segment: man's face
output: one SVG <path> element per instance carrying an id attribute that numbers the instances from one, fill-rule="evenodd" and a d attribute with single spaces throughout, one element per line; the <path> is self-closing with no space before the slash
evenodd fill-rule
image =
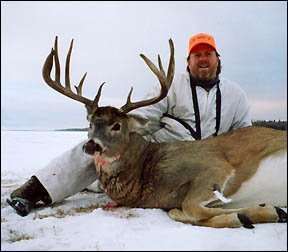
<path id="1" fill-rule="evenodd" d="M 204 44 L 200 44 L 196 46 L 191 50 L 189 61 L 188 59 L 188 65 L 190 70 L 190 74 L 195 78 L 202 80 L 211 80 L 215 79 L 216 75 L 217 68 L 219 61 L 219 59 L 214 48 L 208 45 Z"/>

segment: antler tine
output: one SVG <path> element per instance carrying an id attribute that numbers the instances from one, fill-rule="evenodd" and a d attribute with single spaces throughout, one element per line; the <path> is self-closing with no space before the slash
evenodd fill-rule
<path id="1" fill-rule="evenodd" d="M 55 84 L 61 85 L 60 80 L 60 66 L 58 54 L 58 36 L 56 36 L 54 44 L 54 53 L 55 59 L 54 57 L 55 63 L 55 82 L 56 82 Z"/>
<path id="2" fill-rule="evenodd" d="M 65 88 L 71 90 L 70 79 L 70 62 L 71 54 L 73 46 L 74 39 L 72 39 L 69 50 L 67 54 L 65 68 Z M 78 93 L 78 90 L 77 91 Z"/>
<path id="3" fill-rule="evenodd" d="M 168 70 L 167 77 L 164 72 L 160 56 L 158 54 L 158 58 L 159 70 L 157 68 L 145 55 L 141 54 L 140 55 L 151 70 L 156 76 L 157 77 L 159 81 L 161 86 L 161 90 L 159 96 L 157 97 L 138 102 L 132 103 L 130 99 L 132 91 L 132 88 L 128 96 L 126 104 L 120 108 L 120 111 L 127 113 L 137 108 L 154 104 L 158 102 L 167 96 L 168 90 L 170 87 L 173 80 L 174 74 L 175 65 L 174 54 L 174 47 L 172 39 L 169 40 L 170 50 L 170 57 Z"/>
<path id="4" fill-rule="evenodd" d="M 130 91 L 127 98 L 127 103 L 131 103 L 131 95 L 133 91 L 133 87 L 131 87 Z"/>
<path id="5" fill-rule="evenodd" d="M 52 48 L 51 52 L 47 57 L 42 70 L 42 74 L 43 78 L 48 85 L 55 90 L 60 93 L 70 98 L 80 102 L 88 106 L 90 106 L 95 103 L 91 100 L 82 96 L 82 86 L 87 73 L 85 73 L 80 82 L 79 86 L 77 88 L 75 85 L 76 91 L 77 89 L 77 94 L 73 93 L 70 86 L 69 68 L 70 64 L 70 60 L 73 44 L 73 40 L 72 40 L 69 51 L 66 58 L 65 74 L 65 87 L 61 85 L 60 78 L 60 66 L 58 54 L 58 36 L 56 36 L 55 40 L 54 49 Z M 53 58 L 54 56 L 55 66 L 55 81 L 51 79 L 51 76 L 50 76 L 53 64 Z"/>
<path id="6" fill-rule="evenodd" d="M 160 55 L 158 55 L 158 63 L 161 74 L 162 72 L 165 77 L 165 72 L 163 68 Z"/>
<path id="7" fill-rule="evenodd" d="M 104 81 L 100 86 L 98 90 L 97 95 L 95 97 L 93 102 L 93 106 L 98 108 L 98 104 L 101 94 L 102 88 L 105 83 Z"/>
<path id="8" fill-rule="evenodd" d="M 172 83 L 175 71 L 175 61 L 174 56 L 172 57 L 170 57 L 168 69 L 167 76 L 167 84 L 168 84 L 167 88 L 169 89 Z M 172 40 L 170 37 L 169 41 L 170 51 L 170 55 L 174 55 L 174 45 Z"/>
<path id="9" fill-rule="evenodd" d="M 82 87 L 87 74 L 87 71 L 82 78 L 78 86 L 74 86 L 76 90 L 78 95 L 82 96 Z"/>
<path id="10" fill-rule="evenodd" d="M 133 87 L 131 87 L 130 91 L 127 98 L 126 104 L 122 106 L 119 110 L 123 112 L 127 113 L 133 109 L 134 109 L 135 105 L 135 103 L 132 103 L 131 100 L 131 96 L 133 89 Z"/>
<path id="11" fill-rule="evenodd" d="M 87 104 L 85 105 L 87 112 L 88 116 L 91 115 L 95 114 L 94 113 L 98 108 L 98 104 L 101 94 L 102 88 L 105 83 L 104 81 L 100 86 L 94 100 L 91 104 Z"/>
<path id="12" fill-rule="evenodd" d="M 163 72 L 158 70 L 157 68 L 145 55 L 141 54 L 140 55 L 151 70 L 156 76 L 158 79 L 161 85 L 164 83 L 165 83 L 166 79 L 164 71 Z M 159 55 L 158 59 L 160 60 L 159 65 L 163 66 L 162 65 L 161 60 Z"/>

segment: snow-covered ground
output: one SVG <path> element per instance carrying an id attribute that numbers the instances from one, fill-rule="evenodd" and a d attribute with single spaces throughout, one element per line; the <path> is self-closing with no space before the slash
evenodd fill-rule
<path id="1" fill-rule="evenodd" d="M 215 251 L 238 250 L 260 250 L 264 251 L 287 250 L 287 223 L 263 224 L 257 224 L 254 229 L 218 229 L 194 226 L 173 221 L 168 216 L 166 212 L 160 209 L 110 208 L 104 207 L 109 203 L 114 203 L 104 193 L 82 192 L 68 198 L 61 203 L 53 206 L 35 210 L 25 217 L 18 216 L 6 202 L 7 196 L 16 188 L 24 183 L 38 169 L 44 166 L 53 158 L 67 150 L 86 138 L 86 132 L 50 132 L 28 131 L 1 131 L 1 251 L 16 250 L 26 251 L 57 250 L 115 250 L 119 251 L 130 250 L 211 250 Z M 287 208 L 283 209 L 287 212 Z"/>

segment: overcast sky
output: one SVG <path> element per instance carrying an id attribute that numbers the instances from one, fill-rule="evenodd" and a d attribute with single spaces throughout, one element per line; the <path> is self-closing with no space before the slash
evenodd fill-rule
<path id="1" fill-rule="evenodd" d="M 206 2 L 172 1 L 124 2 L 46 1 L 41 2 L 35 1 L 1 1 L 1 129 L 55 129 L 87 126 L 86 112 L 83 104 L 69 99 L 47 86 L 42 77 L 42 66 L 54 43 L 55 36 L 58 35 L 59 53 L 61 65 L 64 69 L 66 55 L 72 38 L 74 38 L 74 46 L 70 66 L 72 84 L 77 85 L 85 72 L 89 72 L 83 87 L 83 96 L 93 99 L 101 83 L 105 81 L 99 105 L 111 105 L 119 107 L 125 103 L 130 87 L 134 87 L 131 101 L 138 101 L 158 81 L 139 56 L 141 52 L 156 63 L 158 53 L 162 57 L 164 68 L 167 69 L 169 54 L 169 38 L 173 39 L 175 49 L 176 73 L 185 71 L 188 41 L 191 36 L 200 32 L 208 33 L 214 36 L 223 67 L 222 72 L 223 77 L 237 82 L 247 94 L 252 110 L 252 120 L 287 120 L 287 1 Z"/>

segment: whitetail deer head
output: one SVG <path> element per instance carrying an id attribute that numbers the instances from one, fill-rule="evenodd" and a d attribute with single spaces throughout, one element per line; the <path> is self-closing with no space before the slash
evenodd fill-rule
<path id="1" fill-rule="evenodd" d="M 140 54 L 148 66 L 157 77 L 161 86 L 161 92 L 157 97 L 137 102 L 131 102 L 132 87 L 130 91 L 125 105 L 124 105 L 119 109 L 109 106 L 105 107 L 99 107 L 98 104 L 101 94 L 102 88 L 105 82 L 101 84 L 93 101 L 82 96 L 82 87 L 87 73 L 85 73 L 78 86 L 75 86 L 77 93 L 75 93 L 71 90 L 70 77 L 70 70 L 69 70 L 71 54 L 73 45 L 73 39 L 71 42 L 70 48 L 67 55 L 65 70 L 65 86 L 62 85 L 60 81 L 60 66 L 58 54 L 58 38 L 56 35 L 54 47 L 47 58 L 43 67 L 43 77 L 46 83 L 58 92 L 70 98 L 85 104 L 87 112 L 87 119 L 90 123 L 88 134 L 90 140 L 84 145 L 84 149 L 87 154 L 94 155 L 94 153 L 101 153 L 109 150 L 108 156 L 113 156 L 114 151 L 118 152 L 120 148 L 124 148 L 124 143 L 128 143 L 129 134 L 136 132 L 142 135 L 147 134 L 147 127 L 149 127 L 149 122 L 136 116 L 127 115 L 127 113 L 135 109 L 157 103 L 161 100 L 166 97 L 173 79 L 175 66 L 174 55 L 174 48 L 172 40 L 169 40 L 170 50 L 170 58 L 168 70 L 166 75 L 162 65 L 160 56 L 158 54 L 158 59 L 159 69 L 146 57 L 142 54 Z M 53 57 L 55 64 L 55 80 L 52 80 L 50 76 L 53 64 Z"/>

